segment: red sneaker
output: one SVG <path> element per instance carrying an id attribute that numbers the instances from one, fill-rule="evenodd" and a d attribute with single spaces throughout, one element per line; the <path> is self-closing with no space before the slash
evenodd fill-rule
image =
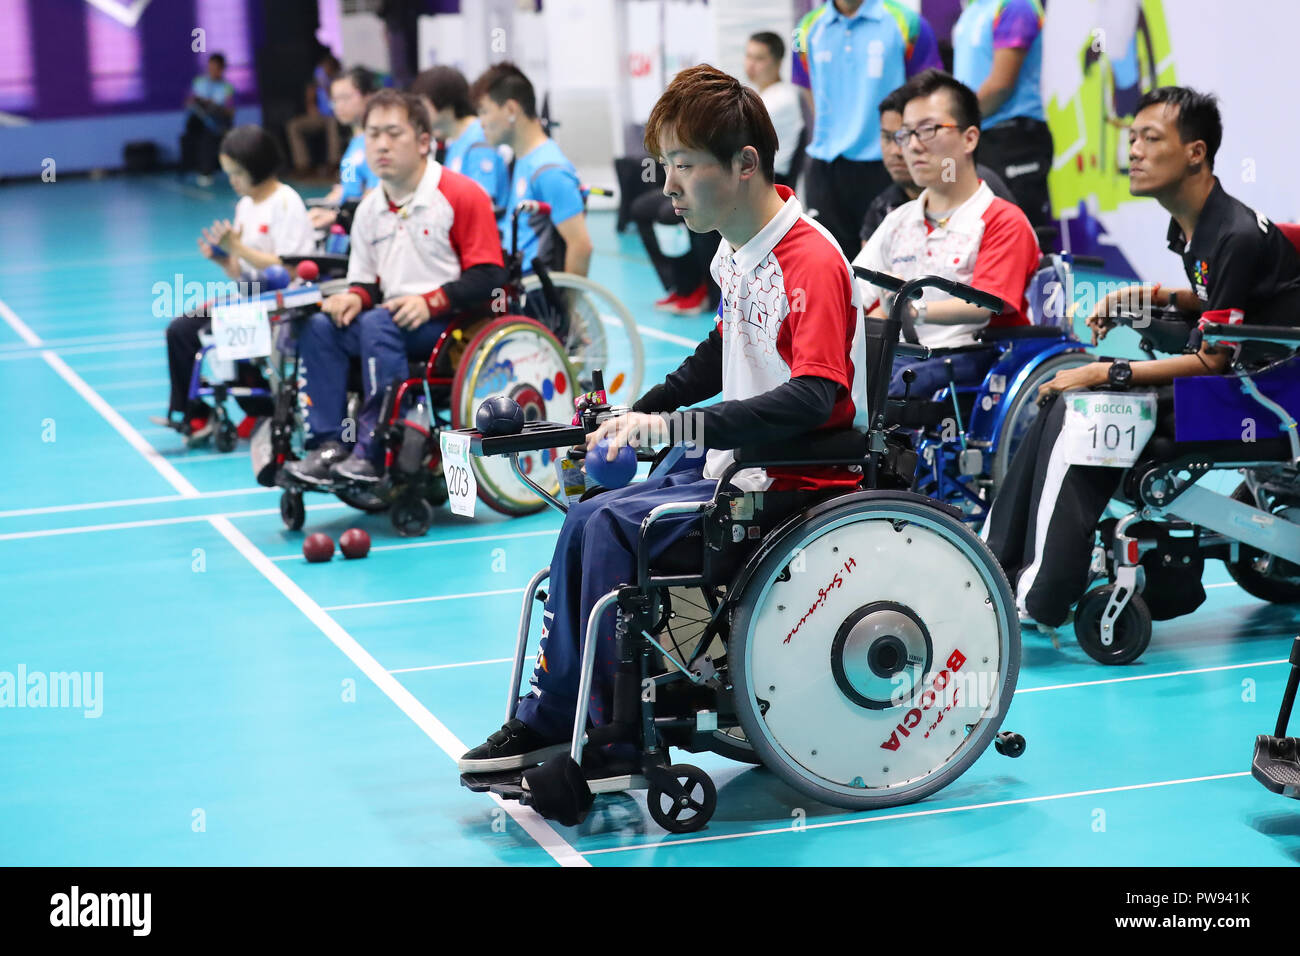
<path id="1" fill-rule="evenodd" d="M 250 439 L 252 434 L 255 429 L 258 422 L 258 417 L 249 415 L 243 418 L 237 428 L 237 436 L 241 439 Z"/>
<path id="2" fill-rule="evenodd" d="M 662 311 L 675 312 L 677 306 L 681 299 L 678 293 L 672 292 L 667 296 L 655 302 L 653 307 L 657 310 Z"/>
<path id="3" fill-rule="evenodd" d="M 688 295 L 680 298 L 669 310 L 677 314 L 686 315 L 696 315 L 708 310 L 708 290 L 706 284 L 701 284 L 695 291 Z"/>

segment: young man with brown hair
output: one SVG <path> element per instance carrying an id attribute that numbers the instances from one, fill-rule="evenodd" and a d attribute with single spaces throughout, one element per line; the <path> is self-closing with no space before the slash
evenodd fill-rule
<path id="1" fill-rule="evenodd" d="M 588 499 L 569 509 L 552 559 L 542 641 L 530 693 L 520 701 L 516 717 L 460 759 L 460 771 L 478 773 L 527 768 L 565 751 L 579 706 L 599 725 L 611 716 L 614 663 L 602 642 L 590 701 L 576 700 L 585 623 L 600 596 L 633 578 L 639 524 L 652 508 L 666 501 L 708 501 L 739 445 L 787 440 L 818 428 L 845 428 L 866 417 L 861 309 L 848 264 L 827 230 L 805 216 L 789 188 L 774 186 L 776 135 L 759 95 L 722 71 L 703 65 L 680 71 L 653 109 L 645 133 L 647 151 L 665 165 L 664 193 L 693 233 L 719 232 L 723 238 L 710 268 L 723 294 L 717 326 L 680 367 L 636 402 L 631 413 L 611 418 L 588 437 L 588 449 L 608 437 L 611 459 L 623 444 L 639 445 L 655 434 L 679 441 L 680 415 L 664 415 L 722 393 L 723 401 L 688 413 L 698 417 L 693 429 L 708 454 L 683 456 L 678 465 L 638 483 Z M 862 476 L 843 468 L 747 470 L 737 471 L 732 484 L 747 491 L 856 487 Z M 659 521 L 651 558 L 698 527 L 698 517 L 686 515 Z M 617 772 L 608 752 L 602 761 L 584 762 L 584 771 L 597 777 Z"/>

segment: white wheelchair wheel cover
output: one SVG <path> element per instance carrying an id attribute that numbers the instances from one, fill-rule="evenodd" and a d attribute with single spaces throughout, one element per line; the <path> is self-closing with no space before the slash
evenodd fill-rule
<path id="1" fill-rule="evenodd" d="M 772 550 L 741 595 L 729 652 L 737 693 L 736 704 L 746 735 L 767 766 L 793 786 L 821 801 L 851 809 L 894 805 L 919 799 L 957 778 L 994 737 L 1011 697 L 1019 665 L 1019 628 L 1006 579 L 979 540 L 959 522 L 929 506 L 896 498 L 847 503 L 790 530 L 788 543 Z M 876 660 L 877 670 L 895 667 L 893 679 L 872 672 L 870 657 L 892 635 L 894 659 Z"/>
<path id="2" fill-rule="evenodd" d="M 474 427 L 478 406 L 489 397 L 503 395 L 516 399 L 524 410 L 526 421 L 570 422 L 575 412 L 574 376 L 554 337 L 529 319 L 502 323 L 488 332 L 474 352 L 462 360 L 470 364 L 461 382 L 456 427 Z M 481 497 L 490 505 L 520 510 L 543 506 L 542 499 L 515 476 L 508 456 L 470 458 Z M 557 449 L 546 449 L 519 454 L 520 468 L 546 490 L 558 494 L 559 482 L 553 463 Z"/>
<path id="3" fill-rule="evenodd" d="M 635 319 L 625 306 L 606 288 L 582 276 L 563 272 L 552 272 L 549 277 L 555 288 L 570 291 L 574 307 L 570 314 L 572 324 L 565 346 L 571 365 L 580 381 L 586 381 L 595 369 L 602 369 L 609 404 L 629 406 L 641 397 L 644 373 L 644 351 Z M 524 278 L 523 287 L 526 295 L 540 291 L 540 282 L 534 274 Z M 598 314 L 600 322 L 590 321 Z"/>

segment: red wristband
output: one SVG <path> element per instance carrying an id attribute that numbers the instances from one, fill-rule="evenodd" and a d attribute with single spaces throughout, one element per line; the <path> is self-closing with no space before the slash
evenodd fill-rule
<path id="1" fill-rule="evenodd" d="M 367 310 L 373 307 L 373 302 L 369 290 L 362 286 L 354 285 L 349 287 L 348 292 L 361 298 L 363 304 L 362 307 Z"/>
<path id="2" fill-rule="evenodd" d="M 422 296 L 428 305 L 431 317 L 450 310 L 450 302 L 443 288 L 439 287 L 431 292 L 427 293 Z"/>

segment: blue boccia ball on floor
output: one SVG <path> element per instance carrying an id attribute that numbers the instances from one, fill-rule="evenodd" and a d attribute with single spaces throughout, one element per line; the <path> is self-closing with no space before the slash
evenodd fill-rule
<path id="1" fill-rule="evenodd" d="M 635 449 L 627 445 L 621 446 L 614 460 L 608 462 L 608 440 L 603 438 L 586 454 L 585 463 L 586 473 L 599 485 L 608 489 L 620 488 L 628 484 L 635 475 L 638 463 Z"/>
<path id="2" fill-rule="evenodd" d="M 276 291 L 287 288 L 291 280 L 290 273 L 283 265 L 271 265 L 262 272 L 262 284 L 267 290 Z"/>
<path id="3" fill-rule="evenodd" d="M 507 396 L 494 396 L 482 402 L 476 413 L 476 429 L 484 436 L 495 436 L 516 434 L 522 431 L 525 421 L 524 412 L 517 402 Z"/>

